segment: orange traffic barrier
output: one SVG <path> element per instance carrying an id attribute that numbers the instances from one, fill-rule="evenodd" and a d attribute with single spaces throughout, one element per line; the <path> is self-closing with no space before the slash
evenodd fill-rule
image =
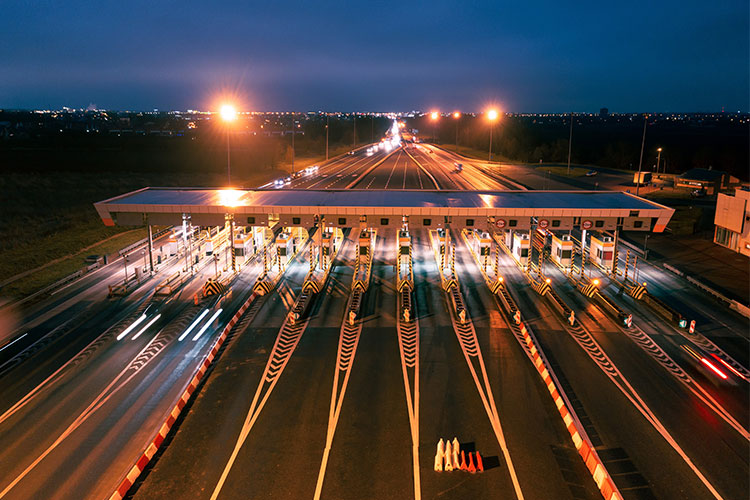
<path id="1" fill-rule="evenodd" d="M 452 457 L 453 453 L 452 450 L 451 441 L 446 440 L 445 452 L 445 460 L 444 471 L 453 471 Z"/>
<path id="2" fill-rule="evenodd" d="M 469 452 L 469 463 L 468 470 L 470 473 L 474 473 L 476 472 L 476 468 L 473 460 L 473 456 L 471 452 Z"/>
<path id="3" fill-rule="evenodd" d="M 476 455 L 476 468 L 477 472 L 483 472 L 484 470 L 482 459 L 480 454 L 477 450 Z"/>
<path id="4" fill-rule="evenodd" d="M 461 450 L 461 455 L 460 470 L 466 471 L 468 468 L 466 464 L 465 458 L 465 454 L 464 450 Z"/>

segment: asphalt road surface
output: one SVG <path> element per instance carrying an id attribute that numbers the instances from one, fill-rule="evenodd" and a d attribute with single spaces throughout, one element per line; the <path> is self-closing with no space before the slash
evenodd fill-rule
<path id="1" fill-rule="evenodd" d="M 320 292 L 300 320 L 289 319 L 311 265 L 306 246 L 288 263 L 271 293 L 258 298 L 239 323 L 184 416 L 130 494 L 137 499 L 183 498 L 364 499 L 443 498 L 601 498 L 542 380 L 513 333 L 508 316 L 486 284 L 480 268 L 460 234 L 453 230 L 456 275 L 475 338 L 457 335 L 457 318 L 441 285 L 437 258 L 427 228 L 411 228 L 416 336 L 405 338 L 398 303 L 395 229 L 378 230 L 370 279 L 355 324 L 347 326 L 357 247 L 357 231 L 348 231 Z M 190 271 L 183 250 L 122 298 L 106 299 L 108 286 L 124 279 L 123 262 L 113 263 L 22 312 L 20 327 L 0 352 L 0 498 L 108 498 L 149 442 L 220 332 L 248 296 L 263 267 L 260 251 L 235 274 L 224 271 L 228 292 L 195 300 L 205 281 L 230 263 L 221 248 L 218 264 L 200 248 L 190 250 L 200 258 Z M 641 342 L 600 306 L 578 292 L 562 271 L 547 262 L 543 270 L 560 298 L 575 311 L 584 335 L 576 337 L 548 300 L 534 291 L 514 260 L 500 250 L 498 268 L 624 498 L 746 498 L 748 490 L 747 381 L 735 377 L 722 382 L 684 353 L 696 341 L 616 289 L 595 267 L 591 272 L 603 280 L 603 293 L 632 316 Z M 516 190 L 540 181 L 559 189 L 565 179 L 546 179 L 537 170 L 513 178 L 511 169 L 490 170 L 488 166 L 427 144 L 383 145 L 367 145 L 262 189 Z M 643 263 L 639 279 L 649 281 L 649 291 L 678 310 L 694 312 L 701 336 L 747 369 L 748 353 L 747 322 L 674 276 Z M 437 441 L 456 437 L 465 451 L 480 451 L 486 470 L 480 474 L 433 471 Z M 179 270 L 186 279 L 169 299 L 153 295 L 158 284 Z"/>

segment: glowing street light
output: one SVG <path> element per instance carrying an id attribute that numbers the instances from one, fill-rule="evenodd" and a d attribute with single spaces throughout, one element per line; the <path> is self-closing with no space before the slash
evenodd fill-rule
<path id="1" fill-rule="evenodd" d="M 433 143 L 436 142 L 436 124 L 439 118 L 439 113 L 436 111 L 434 111 L 430 113 L 430 118 L 433 123 Z"/>
<path id="2" fill-rule="evenodd" d="M 487 110 L 486 116 L 490 123 L 490 135 L 488 161 L 491 161 L 492 155 L 492 134 L 494 122 L 498 120 L 499 116 L 498 110 L 493 109 Z"/>
<path id="3" fill-rule="evenodd" d="M 222 120 L 228 125 L 228 124 L 237 120 L 237 116 L 238 114 L 235 107 L 230 104 L 225 104 L 220 107 L 219 114 Z M 230 154 L 230 144 L 229 125 L 226 129 L 227 149 L 227 169 L 228 183 L 231 183 Z"/>
<path id="4" fill-rule="evenodd" d="M 235 121 L 237 118 L 237 112 L 235 107 L 229 104 L 224 104 L 220 109 L 220 115 L 223 121 L 228 122 Z"/>
<path id="5" fill-rule="evenodd" d="M 658 148 L 657 149 L 657 158 L 656 173 L 659 173 L 660 159 L 661 154 L 663 149 L 664 148 L 660 147 Z"/>
<path id="6" fill-rule="evenodd" d="M 456 121 L 456 138 L 455 142 L 456 152 L 458 152 L 458 128 L 459 120 L 462 114 L 458 111 L 454 111 L 452 115 L 453 117 Z"/>

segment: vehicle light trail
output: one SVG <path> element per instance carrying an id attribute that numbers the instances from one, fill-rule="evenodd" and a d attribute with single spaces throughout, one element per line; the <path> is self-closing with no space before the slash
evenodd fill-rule
<path id="1" fill-rule="evenodd" d="M 193 338 L 192 341 L 197 341 L 200 337 L 208 328 L 223 310 L 224 309 L 218 309 L 211 317 L 203 326 Z"/>
<path id="2" fill-rule="evenodd" d="M 708 367 L 720 377 L 724 380 L 725 380 L 729 377 L 725 374 L 705 358 L 700 359 L 701 363 L 702 363 Z"/>
<path id="3" fill-rule="evenodd" d="M 197 325 L 205 316 L 209 311 L 208 309 L 205 309 L 193 322 L 180 336 L 177 341 L 183 341 L 185 338 Z"/>
<path id="4" fill-rule="evenodd" d="M 158 314 L 150 321 L 137 333 L 133 336 L 132 340 L 135 340 L 142 334 L 156 321 L 160 318 L 161 314 Z"/>
<path id="5" fill-rule="evenodd" d="M 23 338 L 24 337 L 29 333 L 27 332 L 2 347 L 0 350 L 1 351 L 12 345 Z"/>
<path id="6" fill-rule="evenodd" d="M 144 314 L 140 317 L 120 334 L 116 337 L 116 340 L 120 340 L 126 336 L 136 327 L 141 323 L 147 318 L 146 314 Z"/>

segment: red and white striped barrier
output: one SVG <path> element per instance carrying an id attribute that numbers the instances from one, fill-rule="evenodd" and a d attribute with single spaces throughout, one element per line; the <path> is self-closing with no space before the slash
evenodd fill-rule
<path id="1" fill-rule="evenodd" d="M 226 339 L 228 334 L 256 298 L 257 294 L 253 292 L 232 318 L 215 341 L 211 349 L 194 374 L 190 382 L 173 408 L 171 412 L 151 442 L 111 496 L 109 500 L 122 500 L 155 454 L 161 445 L 192 395 Z"/>
<path id="2" fill-rule="evenodd" d="M 549 371 L 539 353 L 524 323 L 520 323 L 519 327 L 526 343 L 532 355 L 533 361 L 549 392 L 570 434 L 574 444 L 601 493 L 606 500 L 622 500 L 622 497 L 605 467 L 583 430 L 578 428 L 580 424 L 572 415 L 565 403 Z"/>

